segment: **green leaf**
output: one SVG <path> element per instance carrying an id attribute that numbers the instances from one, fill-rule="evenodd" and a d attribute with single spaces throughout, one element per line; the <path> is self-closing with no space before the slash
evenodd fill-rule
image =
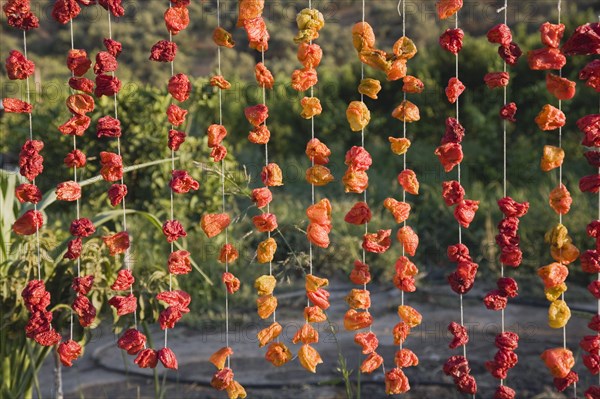
<path id="1" fill-rule="evenodd" d="M 102 212 L 94 216 L 91 220 L 96 227 L 100 226 L 110 221 L 120 218 L 123 214 L 123 210 L 113 210 Z M 157 216 L 148 212 L 130 209 L 125 211 L 126 214 L 142 216 L 144 218 L 153 226 L 157 229 L 162 232 L 162 224 Z M 55 248 L 59 252 L 54 258 L 54 264 L 57 264 L 63 257 L 67 250 L 67 246 L 70 239 L 66 239 Z M 214 285 L 211 279 L 200 267 L 192 257 L 190 257 L 191 264 L 195 270 L 201 274 L 208 284 Z M 179 243 L 174 241 L 174 245 L 181 250 L 185 248 Z"/>
<path id="2" fill-rule="evenodd" d="M 124 174 L 137 170 L 145 168 L 156 165 L 172 162 L 172 158 L 167 158 L 130 166 L 124 168 L 123 171 Z M 56 195 L 54 190 L 50 190 L 45 193 L 42 198 L 37 207 L 39 211 L 42 211 L 50 205 L 56 201 Z M 78 182 L 81 187 L 83 187 L 103 180 L 102 176 L 98 175 L 88 179 Z M 33 205 L 29 205 L 23 208 L 26 210 L 29 209 L 33 209 Z M 175 158 L 176 161 L 180 158 Z"/>

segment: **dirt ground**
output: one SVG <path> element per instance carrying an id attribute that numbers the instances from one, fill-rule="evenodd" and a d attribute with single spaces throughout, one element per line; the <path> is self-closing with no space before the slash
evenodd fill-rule
<path id="1" fill-rule="evenodd" d="M 343 298 L 347 292 L 341 290 L 332 292 L 332 308 L 327 312 L 337 333 L 333 335 L 326 324 L 319 325 L 320 341 L 316 346 L 324 360 L 315 374 L 307 373 L 296 359 L 281 368 L 276 368 L 264 360 L 265 348 L 257 348 L 256 332 L 268 324 L 254 317 L 255 322 L 231 323 L 230 344 L 235 352 L 231 363 L 236 379 L 246 388 L 249 398 L 347 398 L 338 365 L 338 343 L 351 371 L 356 370 L 363 357 L 353 340 L 353 334 L 343 330 L 342 318 L 347 309 Z M 464 398 L 468 396 L 456 393 L 451 380 L 442 373 L 442 365 L 449 356 L 460 353 L 447 347 L 450 337 L 446 330 L 448 323 L 459 318 L 459 299 L 446 286 L 406 296 L 406 303 L 414 305 L 424 316 L 423 324 L 414 330 L 405 345 L 420 357 L 420 366 L 405 370 L 413 389 L 403 397 L 413 399 Z M 97 330 L 83 357 L 70 369 L 62 369 L 65 398 L 153 398 L 155 394 L 155 381 L 151 371 L 137 368 L 131 356 L 124 356 L 116 346 L 116 338 L 110 331 Z M 552 379 L 539 357 L 545 349 L 562 345 L 562 330 L 551 330 L 546 324 L 546 309 L 540 305 L 515 302 L 510 302 L 506 314 L 506 329 L 518 332 L 521 338 L 518 350 L 519 363 L 509 374 L 507 384 L 517 390 L 517 398 L 545 399 L 574 397 L 572 388 L 567 395 L 557 394 L 552 387 Z M 215 368 L 206 361 L 213 351 L 225 344 L 225 332 L 221 323 L 209 323 L 194 329 L 177 326 L 169 335 L 169 345 L 179 357 L 179 371 L 173 372 L 158 368 L 159 378 L 166 377 L 165 398 L 226 398 L 226 394 L 212 389 L 209 383 Z M 478 398 L 491 398 L 498 382 L 491 377 L 484 368 L 484 362 L 495 354 L 494 337 L 500 329 L 500 313 L 486 310 L 481 301 L 484 292 L 470 292 L 464 300 L 465 322 L 470 332 L 468 355 L 479 389 Z M 396 311 L 401 296 L 396 290 L 372 293 L 374 329 L 380 340 L 379 352 L 384 358 L 386 367 L 393 367 L 394 352 L 398 349 L 393 345 L 391 330 L 399 320 Z M 586 326 L 595 303 L 571 304 L 572 308 L 583 309 L 574 313 L 567 330 L 568 345 L 577 357 L 576 370 L 581 374 L 577 397 L 583 398 L 583 391 L 597 380 L 582 365 L 578 341 L 589 332 Z M 304 300 L 301 296 L 288 295 L 280 299 L 279 321 L 285 329 L 280 338 L 296 353 L 299 347 L 290 342 L 301 321 Z M 383 372 L 379 370 L 373 374 L 361 376 L 360 398 L 385 398 Z M 53 363 L 49 361 L 44 366 L 40 381 L 43 397 L 53 397 Z M 163 333 L 157 329 L 152 335 L 159 343 Z M 351 377 L 355 384 L 358 376 L 354 371 Z M 353 397 L 358 397 L 356 385 Z"/>

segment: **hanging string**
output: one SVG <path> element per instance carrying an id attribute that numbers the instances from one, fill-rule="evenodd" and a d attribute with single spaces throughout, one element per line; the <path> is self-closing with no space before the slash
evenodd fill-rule
<path id="1" fill-rule="evenodd" d="M 72 308 L 70 308 L 70 340 L 73 340 L 74 318 L 74 313 Z M 70 23 L 70 36 L 71 50 L 74 50 L 74 36 L 73 21 L 71 18 Z M 76 260 L 77 270 L 77 277 L 81 277 L 81 261 L 79 255 Z M 80 217 L 80 198 L 76 198 L 76 218 L 79 219 Z M 75 164 L 73 167 L 73 180 L 76 184 L 78 182 L 77 175 L 77 167 Z M 77 152 L 77 136 L 73 134 L 73 150 Z M 71 71 L 71 77 L 74 78 L 75 76 L 74 71 Z M 71 88 L 70 90 L 71 94 L 74 94 L 74 90 Z"/>
<path id="2" fill-rule="evenodd" d="M 460 324 L 464 327 L 464 315 L 463 294 L 460 294 L 459 298 L 460 302 Z M 455 75 L 456 79 L 459 79 L 459 56 L 457 51 L 455 57 Z M 460 114 L 459 99 L 457 96 L 456 103 L 456 119 L 458 123 L 460 121 L 459 116 Z M 457 166 L 457 180 L 460 186 L 461 184 L 461 165 L 460 162 Z M 458 228 L 458 232 L 459 244 L 462 244 L 462 227 L 459 222 Z M 458 11 L 455 15 L 455 29 L 458 29 L 458 15 Z M 466 359 L 467 355 L 466 350 L 466 345 L 463 345 L 463 355 Z M 475 397 L 475 395 L 472 396 Z"/>
<path id="3" fill-rule="evenodd" d="M 365 149 L 365 126 L 361 130 L 361 146 Z M 364 26 L 365 20 L 365 0 L 362 0 L 362 22 Z M 365 73 L 364 63 L 361 62 L 361 81 L 364 79 Z M 362 249 L 362 262 L 366 264 L 366 251 L 364 247 Z M 363 192 L 363 202 L 367 205 L 367 188 Z M 364 103 L 364 94 L 360 92 L 360 99 L 361 103 Z M 365 234 L 368 234 L 368 220 L 365 223 Z M 363 285 L 363 290 L 367 291 L 367 285 L 365 282 Z M 372 324 L 369 327 L 369 332 L 372 332 Z M 384 372 L 385 374 L 385 367 Z"/>
<path id="4" fill-rule="evenodd" d="M 126 200 L 123 196 L 122 203 L 122 217 L 123 231 L 127 232 L 127 217 Z M 132 267 L 132 263 L 130 253 L 130 248 L 127 248 L 124 254 L 124 258 L 123 262 L 127 270 L 131 272 Z M 118 120 L 118 97 L 116 92 L 113 96 L 114 114 L 114 118 Z M 108 20 L 109 39 L 113 40 L 112 29 L 112 21 L 111 14 L 110 10 L 107 10 Z M 122 159 L 121 150 L 121 142 L 120 137 L 117 137 L 117 152 L 118 156 Z M 134 326 L 137 330 L 137 307 L 133 312 L 134 322 Z M 123 174 L 120 180 L 120 185 L 125 185 Z M 133 295 L 133 285 L 130 285 L 130 294 Z M 111 74 L 114 79 L 115 76 L 115 72 L 111 70 Z"/>
<path id="5" fill-rule="evenodd" d="M 561 24 L 562 10 L 562 0 L 558 0 L 557 5 L 557 9 L 558 15 L 557 19 L 559 24 Z M 566 323 L 563 327 L 563 348 L 567 350 L 567 326 Z M 559 187 L 563 187 L 563 163 L 561 162 L 559 166 Z M 562 148 L 562 126 L 559 126 L 559 148 L 563 149 Z M 574 396 L 577 397 L 577 384 L 576 380 L 573 384 L 573 388 Z M 558 99 L 558 108 L 562 113 L 562 100 Z M 562 224 L 563 220 L 562 213 L 559 213 L 559 223 Z M 563 75 L 563 68 L 561 67 L 559 71 L 559 75 L 562 79 Z M 564 291 L 561 295 L 561 299 L 565 302 L 565 294 Z M 562 248 L 558 251 L 562 254 Z"/>
<path id="6" fill-rule="evenodd" d="M 406 35 L 406 11 L 405 7 L 406 1 L 400 0 L 397 8 L 399 13 L 402 18 L 402 36 L 405 37 Z M 403 138 L 406 139 L 407 137 L 407 124 L 405 114 L 403 120 Z M 407 169 L 407 150 L 403 155 L 403 172 Z M 405 299 L 404 290 L 400 290 L 401 294 L 401 306 L 405 306 Z M 406 203 L 406 191 L 402 186 L 402 201 Z M 407 100 L 407 95 L 406 91 L 403 91 L 403 103 L 405 104 Z M 403 349 L 403 341 L 401 340 L 399 345 L 400 349 Z M 405 250 L 403 245 L 402 248 L 402 256 L 405 256 Z M 405 219 L 402 226 L 406 227 L 408 225 Z M 402 5 L 402 10 L 399 9 Z"/>
<path id="7" fill-rule="evenodd" d="M 309 274 L 313 275 L 313 246 L 311 241 L 309 239 Z M 315 139 L 315 118 L 313 114 L 311 117 L 311 139 Z M 311 205 L 315 205 L 315 185 L 311 181 Z M 314 97 L 314 86 L 311 86 L 310 91 L 310 98 Z M 311 168 L 315 167 L 314 156 L 311 159 Z M 309 0 L 309 9 L 312 10 L 312 0 Z M 310 301 L 307 297 L 307 306 L 310 306 Z M 314 44 L 312 38 L 310 41 L 310 45 Z M 305 320 L 305 323 L 308 324 L 308 320 Z"/>
<path id="8" fill-rule="evenodd" d="M 171 187 L 169 191 L 170 195 L 170 220 L 174 220 L 174 192 Z M 175 170 L 175 150 L 171 147 L 171 171 Z M 168 328 L 164 328 L 164 347 L 167 348 L 168 346 Z M 169 291 L 173 291 L 172 290 L 173 275 L 169 269 Z M 174 58 L 170 62 L 171 77 L 175 76 L 174 69 Z M 170 242 L 170 252 L 173 253 L 175 248 L 174 247 L 174 242 Z M 170 29 L 169 32 L 169 42 L 173 41 L 173 35 Z M 173 7 L 170 0 L 168 2 L 168 8 Z M 174 129 L 174 127 L 171 123 L 171 129 Z M 172 99 L 171 102 L 172 105 Z"/>
<path id="9" fill-rule="evenodd" d="M 266 85 L 262 84 L 262 104 L 266 106 Z M 265 166 L 268 166 L 269 162 L 268 141 L 265 145 Z M 264 46 L 261 46 L 261 59 L 262 63 L 266 66 L 265 61 L 265 51 Z M 269 275 L 272 276 L 273 274 L 272 257 L 270 257 L 269 262 Z M 277 322 L 276 321 L 276 310 L 273 311 L 273 323 Z M 270 213 L 270 203 L 267 203 L 266 210 L 267 213 Z M 271 231 L 268 231 L 267 233 L 269 240 L 271 237 Z M 267 122 L 265 119 L 264 126 L 267 127 Z M 277 337 L 275 341 L 279 342 L 279 337 Z"/>
<path id="10" fill-rule="evenodd" d="M 38 280 L 42 280 L 41 265 L 41 248 L 40 239 L 39 228 L 36 228 L 36 251 L 37 257 L 36 261 L 37 265 L 37 274 Z M 33 125 L 32 112 L 28 112 L 29 134 L 29 140 L 33 140 Z M 30 87 L 29 75 L 26 78 L 26 91 L 25 95 L 27 104 L 31 104 Z M 27 50 L 27 34 L 25 30 L 23 32 L 23 53 L 25 58 L 28 59 Z M 34 203 L 34 210 L 37 214 L 37 205 L 38 204 Z M 34 177 L 32 184 L 35 185 L 36 181 Z"/>
<path id="11" fill-rule="evenodd" d="M 598 198 L 598 219 L 600 222 L 600 193 L 599 191 Z M 600 299 L 598 299 L 597 304 L 598 305 L 597 309 L 597 313 L 600 317 Z M 597 280 L 600 281 L 600 271 L 597 276 Z M 598 379 L 598 383 L 600 386 L 600 374 L 599 372 Z M 599 98 L 599 114 L 600 112 L 600 96 Z M 598 169 L 598 173 L 600 176 L 600 166 Z M 600 357 L 600 347 L 598 350 L 598 354 Z M 599 337 L 600 336 L 600 332 L 598 332 Z M 599 22 L 600 20 L 600 15 L 599 17 Z"/>
<path id="12" fill-rule="evenodd" d="M 507 194 L 507 185 L 508 181 L 507 176 L 507 120 L 503 117 L 503 198 L 506 198 Z M 508 26 L 508 0 L 504 0 L 504 6 L 499 11 L 504 13 L 504 24 Z M 505 309 L 504 306 L 501 310 L 501 332 L 505 333 Z M 503 106 L 507 104 L 507 92 L 508 90 L 506 84 L 503 87 Z M 505 269 L 504 265 L 501 261 L 500 264 L 501 277 L 505 277 Z M 507 73 L 507 64 L 505 60 L 503 62 L 503 72 Z M 500 386 L 504 386 L 504 378 L 500 378 Z"/>
<path id="13" fill-rule="evenodd" d="M 226 285 L 225 288 L 225 327 L 226 347 L 229 347 L 229 292 Z M 226 214 L 225 189 L 225 160 L 221 159 L 221 174 L 220 181 L 221 185 L 222 207 L 222 212 Z M 223 125 L 222 98 L 222 89 L 218 86 L 218 92 L 219 110 L 218 114 L 219 118 L 219 124 Z M 221 66 L 221 47 L 217 46 L 217 73 L 220 77 L 222 75 Z M 217 8 L 217 26 L 221 26 L 221 19 L 220 0 L 216 0 Z M 228 251 L 225 251 L 225 272 L 229 273 L 229 255 Z M 227 246 L 229 242 L 228 233 L 228 226 L 224 229 L 225 237 L 225 245 Z M 227 357 L 227 367 L 230 368 L 230 354 Z"/>

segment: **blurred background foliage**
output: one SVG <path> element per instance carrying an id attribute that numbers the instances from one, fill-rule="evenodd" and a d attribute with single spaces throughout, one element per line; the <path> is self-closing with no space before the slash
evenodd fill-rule
<path id="1" fill-rule="evenodd" d="M 190 4 L 191 26 L 175 37 L 179 48 L 174 70 L 194 77 L 192 98 L 183 105 L 191 111 L 184 129 L 189 135 L 179 154 L 179 164 L 201 182 L 201 190 L 191 195 L 175 196 L 175 214 L 189 232 L 184 244 L 206 276 L 195 272 L 178 280 L 181 287 L 193 295 L 193 312 L 183 319 L 190 323 L 221 316 L 223 290 L 219 279 L 223 268 L 215 261 L 223 239 L 207 240 L 199 227 L 200 215 L 221 209 L 220 178 L 206 146 L 206 127 L 217 120 L 218 94 L 207 82 L 216 67 L 216 50 L 210 38 L 216 22 L 215 2 L 200 1 Z M 467 131 L 464 147 L 463 181 L 468 197 L 482 201 L 477 217 L 464 237 L 480 265 L 481 290 L 491 288 L 499 267 L 494 235 L 501 216 L 495 203 L 502 195 L 502 130 L 498 115 L 503 93 L 485 88 L 483 75 L 502 68 L 495 46 L 486 42 L 485 31 L 501 20 L 495 11 L 501 1 L 466 2 L 461 24 L 467 34 L 461 56 L 461 78 L 468 88 L 461 100 L 461 120 Z M 415 260 L 422 270 L 422 286 L 443 283 L 448 270 L 444 249 L 457 240 L 456 221 L 441 199 L 441 182 L 455 177 L 455 172 L 445 175 L 433 153 L 444 131 L 444 119 L 454 114 L 444 95 L 445 83 L 453 73 L 453 56 L 442 51 L 436 42 L 446 24 L 435 20 L 434 1 L 407 2 L 407 34 L 417 42 L 419 53 L 409 64 L 409 73 L 422 78 L 427 88 L 422 95 L 409 97 L 421 108 L 421 121 L 408 126 L 408 136 L 413 142 L 407 160 L 421 180 L 421 195 L 408 197 L 414 209 L 409 222 L 420 236 L 421 244 Z M 300 118 L 299 95 L 290 88 L 290 73 L 299 66 L 294 53 L 295 15 L 307 2 L 270 1 L 264 14 L 272 37 L 265 61 L 276 76 L 277 85 L 267 98 L 272 139 L 269 145 L 270 159 L 282 165 L 285 187 L 274 190 L 272 209 L 280 223 L 276 272 L 286 282 L 280 290 L 299 288 L 303 269 L 307 264 L 306 218 L 304 212 L 310 201 L 310 187 L 304 180 L 304 170 L 310 165 L 303 152 L 310 135 L 310 122 Z M 314 251 L 317 272 L 343 283 L 360 249 L 362 228 L 345 224 L 342 218 L 360 196 L 343 194 L 344 153 L 361 138 L 349 130 L 344 113 L 347 103 L 358 98 L 360 66 L 351 43 L 350 28 L 360 17 L 358 1 L 312 1 L 328 21 L 318 40 L 324 51 L 316 93 L 323 105 L 323 114 L 316 119 L 316 135 L 333 149 L 331 168 L 337 181 L 317 191 L 317 197 L 331 199 L 335 216 L 330 249 Z M 113 24 L 113 36 L 124 44 L 117 74 L 125 84 L 119 96 L 124 165 L 135 165 L 168 157 L 166 108 L 170 100 L 165 88 L 170 72 L 168 65 L 147 61 L 151 44 L 165 37 L 162 2 L 123 1 L 127 15 Z M 227 210 L 234 219 L 230 234 L 242 257 L 231 269 L 245 283 L 233 306 L 253 308 L 251 282 L 265 270 L 253 264 L 254 248 L 263 237 L 252 229 L 251 216 L 257 213 L 249 198 L 250 189 L 259 185 L 258 177 L 263 161 L 263 148 L 248 144 L 244 107 L 258 103 L 260 91 L 253 79 L 253 67 L 260 54 L 248 49 L 244 31 L 234 28 L 237 16 L 236 1 L 222 1 L 223 27 L 234 32 L 237 48 L 223 51 L 223 73 L 234 86 L 224 94 L 223 116 L 229 133 L 225 141 L 228 151 L 226 177 Z M 542 146 L 557 143 L 557 134 L 540 132 L 533 121 L 543 104 L 557 102 L 545 91 L 545 73 L 529 70 L 524 56 L 511 71 L 509 98 L 519 104 L 518 123 L 509 125 L 508 195 L 531 203 L 530 211 L 521 224 L 524 265 L 513 273 L 532 289 L 524 290 L 524 297 L 540 298 L 541 286 L 535 277 L 535 268 L 552 261 L 542 235 L 559 219 L 547 205 L 549 191 L 557 185 L 557 173 L 544 174 L 538 167 Z M 40 1 L 41 28 L 28 34 L 30 58 L 36 62 L 33 123 L 35 137 L 44 140 L 45 171 L 37 181 L 44 193 L 72 176 L 61 161 L 72 146 L 71 138 L 61 136 L 57 127 L 67 119 L 68 71 L 64 62 L 70 44 L 68 29 L 50 18 L 51 1 Z M 132 214 L 128 228 L 133 239 L 133 258 L 143 308 L 157 316 L 151 298 L 166 281 L 167 243 L 147 215 L 164 222 L 169 212 L 169 163 L 134 170 L 124 177 L 129 189 L 127 206 L 144 214 Z M 386 197 L 401 195 L 396 179 L 403 161 L 389 151 L 388 136 L 400 137 L 402 124 L 390 115 L 402 98 L 401 83 L 385 81 L 385 76 L 366 67 L 367 76 L 382 80 L 383 88 L 377 101 L 366 99 L 372 115 L 365 144 L 375 160 L 370 175 L 369 202 L 375 215 L 369 229 L 394 228 L 396 224 L 381 204 Z M 563 75 L 578 82 L 578 92 L 574 100 L 563 103 L 567 119 L 563 142 L 566 153 L 564 180 L 575 202 L 565 221 L 577 246 L 584 250 L 594 245 L 585 235 L 585 226 L 596 214 L 595 198 L 580 193 L 577 186 L 580 177 L 593 172 L 585 162 L 575 120 L 598 109 L 597 96 L 577 80 L 578 71 L 590 60 L 580 56 L 569 60 Z M 56 202 L 46 210 L 48 222 L 43 232 L 46 270 L 58 293 L 52 303 L 69 303 L 73 264 L 55 260 L 58 244 L 68 238 L 68 227 L 74 216 L 74 205 Z M 516 3 L 509 16 L 515 37 L 524 52 L 541 46 L 537 28 L 543 21 L 556 19 L 554 2 L 537 1 Z M 18 295 L 31 271 L 19 266 L 28 252 L 14 250 L 31 244 L 28 239 L 8 238 L 13 245 L 3 267 L 3 308 L 21 310 L 12 322 L 25 322 Z M 89 6 L 75 22 L 75 46 L 95 56 L 107 31 L 106 11 Z M 402 32 L 395 1 L 369 1 L 366 19 L 374 25 L 380 47 L 389 49 Z M 18 163 L 18 152 L 29 130 L 21 115 L 5 115 L 0 118 L 2 165 L 4 170 L 12 173 Z M 77 143 L 89 157 L 80 179 L 98 175 L 100 151 L 117 149 L 115 141 L 95 138 L 94 127 L 96 119 L 110 113 L 111 100 L 98 99 L 91 129 Z M 109 257 L 99 240 L 102 231 L 87 243 L 86 271 L 97 273 L 100 279 L 98 305 L 121 262 Z M 563 15 L 567 38 L 577 25 L 596 20 L 592 1 L 564 2 Z M 109 185 L 102 181 L 85 188 L 81 215 L 91 217 L 111 209 L 105 193 Z M 396 242 L 386 254 L 367 257 L 376 277 L 387 289 L 400 248 Z M 12 48 L 21 48 L 21 37 L 2 21 L 2 57 Z M 1 75 L 2 97 L 19 97 L 20 86 Z M 573 267 L 573 286 L 585 287 L 587 277 Z M 122 229 L 118 218 L 109 218 L 101 230 L 116 231 Z"/>

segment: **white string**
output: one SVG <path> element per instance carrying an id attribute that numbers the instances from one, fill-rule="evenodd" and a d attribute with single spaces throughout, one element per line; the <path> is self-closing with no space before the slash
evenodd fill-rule
<path id="1" fill-rule="evenodd" d="M 507 197 L 507 186 L 508 182 L 507 175 L 507 120 L 503 118 L 503 197 Z M 497 12 L 504 12 L 504 24 L 507 25 L 508 19 L 508 0 L 504 0 L 504 6 Z M 504 333 L 505 331 L 505 310 L 503 307 L 501 310 L 501 332 Z M 503 86 L 503 106 L 506 106 L 507 102 L 507 86 Z M 503 262 L 500 265 L 501 278 L 505 276 L 505 268 Z M 507 64 L 505 60 L 503 63 L 503 70 L 506 74 L 507 70 Z M 500 386 L 504 386 L 505 379 L 501 377 L 500 382 Z"/>
<path id="2" fill-rule="evenodd" d="M 122 203 L 122 216 L 123 230 L 127 233 L 127 217 L 126 200 L 123 196 Z M 124 255 L 124 264 L 127 270 L 131 272 L 132 270 L 132 262 L 130 254 L 130 248 L 127 248 Z M 118 97 L 116 92 L 113 97 L 114 111 L 114 118 L 118 120 Z M 112 32 L 112 25 L 111 12 L 107 10 L 108 21 L 109 39 L 113 39 Z M 117 152 L 122 161 L 121 150 L 121 142 L 120 137 L 117 137 Z M 137 309 L 135 309 L 133 313 L 134 321 L 134 326 L 137 330 Z M 120 180 L 120 184 L 124 186 L 124 176 L 122 175 Z M 131 295 L 133 295 L 133 285 L 131 285 L 129 290 Z M 115 72 L 111 70 L 111 74 L 114 79 L 115 76 Z"/>
<path id="3" fill-rule="evenodd" d="M 226 339 L 226 347 L 229 347 L 229 292 L 226 285 L 225 288 L 225 317 Z M 221 159 L 221 179 L 220 177 L 221 184 L 222 208 L 222 212 L 226 213 L 225 190 L 225 160 Z M 219 124 L 223 125 L 222 96 L 222 89 L 218 86 L 219 114 L 218 112 L 219 120 Z M 217 44 L 217 73 L 220 77 L 222 73 L 221 66 L 221 48 Z M 220 0 L 216 0 L 217 8 L 217 26 L 221 26 L 221 19 Z M 225 273 L 229 272 L 229 255 L 227 250 L 225 252 Z M 228 233 L 228 226 L 224 229 L 225 235 L 225 246 L 227 247 L 229 242 Z M 227 367 L 230 368 L 230 354 L 227 357 Z"/>
<path id="4" fill-rule="evenodd" d="M 268 141 L 265 145 L 265 151 L 264 149 L 265 157 L 265 166 L 268 166 L 269 162 Z M 266 85 L 262 84 L 262 102 L 266 107 Z M 263 45 L 261 48 L 261 60 L 263 64 L 266 68 L 265 61 L 265 50 Z M 269 261 L 269 275 L 272 276 L 273 272 L 272 257 Z M 276 310 L 273 311 L 273 323 L 277 322 L 276 321 Z M 270 205 L 268 202 L 267 207 L 267 213 L 270 213 Z M 271 232 L 268 230 L 267 235 L 270 240 L 271 237 Z M 267 127 L 267 120 L 264 121 L 264 126 Z M 279 342 L 279 337 L 276 338 L 277 342 Z"/>
<path id="5" fill-rule="evenodd" d="M 405 37 L 406 35 L 406 8 L 405 10 L 406 0 L 399 0 L 397 8 L 398 12 L 402 18 L 402 36 Z M 405 112 L 407 107 L 405 107 L 403 118 L 403 138 L 406 139 L 407 135 L 407 127 L 406 116 Z M 407 152 L 404 152 L 403 157 L 403 171 L 407 170 Z M 405 306 L 405 295 L 404 290 L 401 290 L 401 306 Z M 402 186 L 402 201 L 406 203 L 406 191 Z M 406 104 L 407 96 L 406 90 L 403 93 L 403 103 Z M 399 347 L 402 351 L 403 348 L 403 341 L 401 339 Z M 405 256 L 405 250 L 403 245 L 402 248 L 402 256 Z M 408 225 L 405 219 L 402 226 L 406 227 Z"/>
<path id="6" fill-rule="evenodd" d="M 170 211 L 170 220 L 174 220 L 174 193 L 171 187 L 169 191 L 170 197 Z M 175 169 L 175 151 L 172 147 L 170 150 L 171 156 L 171 168 L 173 172 Z M 168 328 L 164 328 L 164 348 L 168 347 Z M 173 281 L 173 275 L 169 269 L 169 291 L 172 291 Z M 174 59 L 170 61 L 170 65 L 171 77 L 175 76 L 174 69 Z M 175 251 L 174 242 L 170 242 L 170 250 L 172 254 Z M 173 40 L 173 34 L 169 29 L 169 41 L 172 42 Z M 171 1 L 168 1 L 168 8 L 172 7 Z M 171 123 L 171 129 L 174 129 L 174 127 Z M 171 102 L 172 105 L 172 99 Z"/>
<path id="7" fill-rule="evenodd" d="M 73 333 L 74 323 L 73 310 L 71 307 L 70 312 L 70 339 L 73 340 Z M 74 50 L 74 38 L 73 25 L 73 21 L 71 18 L 70 23 L 70 34 L 71 50 Z M 77 276 L 81 278 L 81 261 L 79 255 L 76 260 L 77 272 Z M 79 219 L 80 217 L 80 198 L 76 198 L 76 218 Z M 73 179 L 76 184 L 78 180 L 77 177 L 77 167 L 75 164 L 73 167 Z M 73 150 L 76 151 L 77 149 L 77 136 L 73 134 Z M 73 71 L 71 71 L 71 75 L 72 79 L 75 76 Z M 71 94 L 74 94 L 74 90 L 71 88 L 70 90 Z"/>
<path id="8" fill-rule="evenodd" d="M 313 275 L 313 246 L 311 241 L 309 239 L 309 274 Z M 315 139 L 315 119 L 314 115 L 311 115 L 311 139 Z M 315 185 L 311 181 L 311 205 L 315 205 Z M 310 86 L 310 98 L 314 97 L 314 86 Z M 311 160 L 311 168 L 315 167 L 314 156 Z M 313 10 L 312 9 L 312 0 L 309 0 L 309 9 Z M 310 301 L 307 297 L 307 306 L 310 306 Z M 314 44 L 312 38 L 310 41 L 310 45 Z M 305 323 L 308 323 L 307 319 Z"/>
<path id="9" fill-rule="evenodd" d="M 39 228 L 36 228 L 36 241 L 37 263 L 37 274 L 38 280 L 42 280 L 41 267 L 41 250 Z M 29 132 L 29 139 L 33 141 L 33 127 L 32 112 L 28 112 Z M 27 103 L 31 104 L 30 88 L 29 75 L 26 78 L 26 94 L 25 94 Z M 26 32 L 24 29 L 23 34 L 23 43 L 24 57 L 28 60 L 27 49 L 27 39 Z M 34 211 L 37 212 L 37 204 L 34 203 Z M 32 184 L 35 185 L 36 183 L 35 177 L 32 181 Z"/>
<path id="10" fill-rule="evenodd" d="M 361 132 L 361 146 L 365 149 L 365 127 L 362 127 Z M 362 0 L 362 22 L 364 27 L 365 19 L 365 0 Z M 361 62 L 361 81 L 364 80 L 365 72 L 364 63 Z M 362 262 L 366 264 L 366 251 L 363 246 L 362 251 Z M 367 203 L 367 188 L 363 192 L 363 200 L 366 205 Z M 368 220 L 365 224 L 365 235 L 368 234 Z M 364 103 L 364 94 L 360 92 L 361 103 Z M 363 290 L 367 291 L 367 284 L 363 282 Z M 372 332 L 372 324 L 369 327 L 369 332 Z"/>
<path id="11" fill-rule="evenodd" d="M 460 294 L 459 298 L 460 300 L 460 315 L 461 325 L 464 326 L 464 315 L 463 294 Z M 459 56 L 458 51 L 455 55 L 455 75 L 456 79 L 459 79 Z M 457 98 L 455 106 L 456 106 L 456 119 L 459 123 L 460 109 L 459 102 L 461 101 Z M 459 184 L 461 184 L 461 166 L 460 162 L 457 166 L 457 179 Z M 459 223 L 458 228 L 458 232 L 459 244 L 462 244 L 462 227 Z M 458 11 L 455 15 L 455 29 L 458 29 L 459 25 L 458 23 L 459 21 L 459 15 Z M 466 359 L 467 356 L 466 343 L 463 347 L 463 355 Z M 473 398 L 475 398 L 477 394 L 473 394 Z"/>
<path id="12" fill-rule="evenodd" d="M 598 198 L 598 219 L 600 222 L 600 193 L 599 191 Z M 597 310 L 597 315 L 600 316 L 600 299 L 598 299 L 597 304 L 598 305 Z M 597 276 L 597 280 L 600 281 L 600 273 L 598 273 Z M 600 386 L 600 373 L 598 376 L 598 383 Z M 599 114 L 600 112 L 600 96 L 599 98 Z M 600 166 L 597 171 L 600 176 Z M 599 348 L 598 353 L 600 356 L 600 350 Z M 597 149 L 597 151 L 600 151 L 600 150 Z M 600 335 L 600 332 L 597 334 Z M 600 17 L 599 15 L 599 19 L 600 21 Z"/>

